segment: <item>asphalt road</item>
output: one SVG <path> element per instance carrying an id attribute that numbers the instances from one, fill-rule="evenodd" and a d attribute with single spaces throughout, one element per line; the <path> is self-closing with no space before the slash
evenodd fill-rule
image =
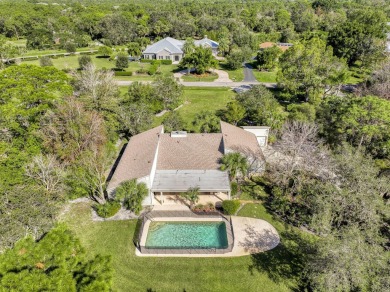
<path id="1" fill-rule="evenodd" d="M 253 67 L 249 64 L 245 63 L 244 66 L 244 70 L 243 68 L 244 74 L 244 82 L 252 82 L 254 84 L 258 83 L 253 73 Z"/>
<path id="2" fill-rule="evenodd" d="M 183 86 L 190 87 L 238 87 L 244 85 L 263 84 L 265 87 L 270 88 L 276 88 L 278 84 L 274 83 L 261 83 L 257 81 L 253 82 L 246 82 L 242 81 L 244 82 L 180 82 Z M 127 86 L 131 85 L 134 81 L 116 81 L 116 83 L 120 86 Z M 141 81 L 141 83 L 150 83 L 153 81 Z"/>

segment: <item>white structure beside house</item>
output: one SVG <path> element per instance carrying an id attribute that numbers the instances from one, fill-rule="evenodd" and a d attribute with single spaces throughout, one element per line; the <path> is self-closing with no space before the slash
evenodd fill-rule
<path id="1" fill-rule="evenodd" d="M 265 127 L 250 127 L 249 131 L 221 121 L 221 133 L 188 133 L 183 131 L 169 133 L 165 133 L 162 125 L 134 136 L 130 139 L 108 185 L 107 189 L 109 196 L 114 195 L 116 189 L 122 182 L 133 179 L 146 184 L 149 190 L 149 196 L 144 200 L 143 205 L 169 204 L 169 200 L 181 193 L 186 191 L 190 188 L 199 187 L 199 192 L 204 195 L 215 198 L 214 202 L 230 198 L 230 184 L 228 172 L 220 170 L 220 160 L 224 154 L 231 152 L 242 152 L 248 159 L 251 166 L 256 166 L 257 171 L 264 166 L 264 157 L 255 133 L 263 134 Z"/>
<path id="2" fill-rule="evenodd" d="M 159 60 L 171 60 L 174 62 L 179 62 L 183 58 L 184 54 L 182 50 L 185 40 L 179 40 L 169 37 L 167 37 L 151 45 L 147 46 L 145 50 L 142 52 L 142 56 L 144 59 Z M 219 44 L 216 42 L 207 38 L 207 35 L 203 39 L 194 41 L 195 45 L 198 46 L 208 47 L 211 48 L 214 55 L 217 55 L 218 51 Z"/>

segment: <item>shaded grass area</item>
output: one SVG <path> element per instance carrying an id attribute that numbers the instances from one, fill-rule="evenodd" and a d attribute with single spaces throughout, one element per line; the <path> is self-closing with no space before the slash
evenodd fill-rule
<path id="1" fill-rule="evenodd" d="M 143 258 L 135 256 L 135 249 L 132 241 L 137 221 L 133 220 L 97 222 L 91 222 L 90 204 L 86 203 L 71 204 L 69 210 L 61 219 L 70 227 L 80 239 L 88 254 L 92 256 L 98 253 L 107 255 L 111 255 L 114 271 L 113 287 L 114 291 L 235 291 L 290 291 L 298 287 L 296 279 L 299 275 L 300 263 L 294 261 L 300 254 L 300 248 L 301 244 L 296 237 L 295 233 L 290 233 L 290 241 L 295 243 L 295 249 L 282 247 L 259 255 L 229 258 Z M 257 210 L 256 206 L 247 205 L 239 212 L 244 215 L 255 215 L 257 219 L 262 216 L 269 219 L 271 224 L 278 225 L 262 208 L 252 214 L 251 209 Z M 287 235 L 281 241 L 284 247 L 284 239 Z M 281 227 L 275 226 L 279 231 Z"/>
<path id="2" fill-rule="evenodd" d="M 218 70 L 219 69 L 226 71 L 228 73 L 229 77 L 232 81 L 238 82 L 243 81 L 244 77 L 244 75 L 243 68 L 241 67 L 235 70 L 232 70 L 228 68 L 226 63 L 225 62 L 221 62 L 220 61 Z"/>

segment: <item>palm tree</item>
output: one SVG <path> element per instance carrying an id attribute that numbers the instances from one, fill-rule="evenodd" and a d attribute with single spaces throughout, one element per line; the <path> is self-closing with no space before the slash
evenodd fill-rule
<path id="1" fill-rule="evenodd" d="M 199 187 L 188 188 L 187 192 L 179 194 L 184 198 L 187 199 L 190 203 L 190 208 L 192 208 L 199 200 Z"/>
<path id="2" fill-rule="evenodd" d="M 241 154 L 237 152 L 234 152 L 226 154 L 221 158 L 221 165 L 220 169 L 229 171 L 230 177 L 231 180 L 235 179 L 239 175 L 245 176 L 249 167 L 249 165 L 247 159 Z"/>
<path id="3" fill-rule="evenodd" d="M 137 179 L 133 179 L 128 181 L 122 182 L 117 189 L 115 193 L 115 198 L 120 201 L 122 201 L 124 206 L 128 209 L 132 211 L 136 214 L 139 214 L 142 209 L 142 202 L 144 198 L 148 195 L 148 189 L 145 183 L 137 183 Z"/>

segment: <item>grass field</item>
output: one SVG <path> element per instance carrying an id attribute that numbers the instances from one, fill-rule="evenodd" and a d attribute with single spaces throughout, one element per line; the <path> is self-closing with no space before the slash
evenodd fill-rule
<path id="1" fill-rule="evenodd" d="M 212 87 L 208 88 L 190 87 L 185 87 L 183 97 L 184 101 L 184 105 L 179 109 L 177 111 L 182 117 L 187 126 L 186 129 L 190 131 L 194 131 L 198 130 L 191 124 L 197 114 L 202 111 L 210 111 L 214 113 L 218 110 L 225 108 L 228 102 L 233 100 L 235 95 L 233 91 L 228 88 L 216 88 Z M 160 125 L 164 117 L 155 117 L 155 126 Z"/>
<path id="2" fill-rule="evenodd" d="M 132 239 L 136 224 L 135 220 L 92 222 L 90 204 L 86 203 L 71 204 L 68 212 L 61 218 L 80 239 L 87 252 L 91 256 L 97 254 L 111 255 L 114 273 L 113 284 L 114 291 L 154 291 L 158 292 L 185 291 L 189 292 L 196 291 L 230 292 L 243 291 L 290 291 L 297 288 L 296 280 L 302 269 L 304 259 L 303 248 L 306 243 L 306 236 L 301 232 L 290 229 L 274 219 L 267 212 L 263 206 L 251 204 L 244 206 L 239 215 L 265 219 L 275 226 L 282 236 L 282 244 L 273 250 L 258 255 L 230 258 L 141 258 L 135 256 L 135 250 Z"/>
<path id="3" fill-rule="evenodd" d="M 60 57 L 52 60 L 53 66 L 59 69 L 77 69 L 79 66 L 78 60 L 79 56 L 74 55 L 70 56 Z M 107 58 L 98 58 L 94 55 L 91 56 L 93 62 L 97 68 L 104 68 L 111 69 L 115 68 L 115 61 L 111 61 Z M 150 76 L 146 74 L 141 75 L 125 76 L 118 76 L 114 78 L 118 80 L 141 81 L 145 81 L 154 80 L 156 76 Z M 124 70 L 126 71 L 130 71 L 134 73 L 139 69 L 143 69 L 147 70 L 151 66 L 149 63 L 133 62 L 129 62 L 129 67 Z M 177 69 L 177 65 L 160 65 L 159 69 L 162 74 L 166 74 L 173 75 L 173 71 Z M 39 60 L 34 60 L 30 61 L 23 61 L 22 64 L 30 64 L 39 65 Z"/>
<path id="4" fill-rule="evenodd" d="M 255 69 L 254 68 L 253 73 L 256 79 L 260 82 L 274 83 L 277 82 L 276 79 L 276 71 L 267 72 L 265 71 L 259 71 Z"/>

